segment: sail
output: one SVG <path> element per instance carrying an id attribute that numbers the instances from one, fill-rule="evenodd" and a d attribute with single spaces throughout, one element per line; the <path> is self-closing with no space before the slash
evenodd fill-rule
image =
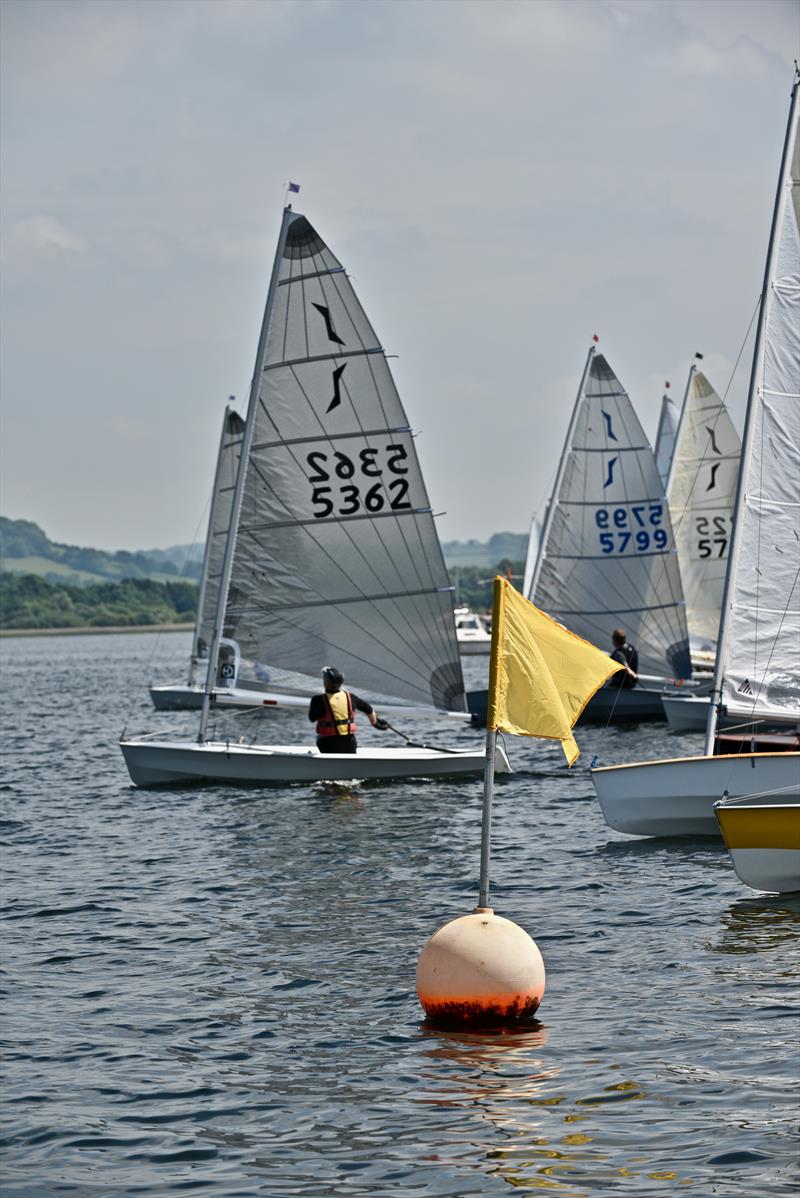
<path id="1" fill-rule="evenodd" d="M 449 710 L 465 710 L 464 688 L 453 617 L 452 592 L 408 421 L 382 348 L 341 264 L 304 216 L 286 212 L 287 228 L 267 330 L 263 368 L 258 388 L 223 633 L 240 656 L 239 677 L 245 680 L 265 660 L 275 667 L 316 678 L 326 664 L 340 668 L 349 687 Z"/>
<path id="2" fill-rule="evenodd" d="M 189 686 L 194 686 L 198 680 L 205 681 L 209 649 L 212 640 L 214 620 L 218 599 L 225 538 L 229 524 L 233 490 L 245 421 L 228 406 L 224 415 L 210 508 L 198 602 L 198 607 L 190 666 Z"/>
<path id="3" fill-rule="evenodd" d="M 652 451 L 626 393 L 603 355 L 592 356 L 573 424 L 574 429 L 539 569 L 533 602 L 575 633 L 601 647 L 610 646 L 612 631 L 619 626 L 638 651 L 640 674 L 685 678 L 691 674 L 683 596 L 668 507 Z"/>
<path id="4" fill-rule="evenodd" d="M 724 404 L 703 373 L 693 371 L 681 417 L 669 481 L 668 498 L 681 572 L 690 640 L 698 645 L 702 642 L 709 648 L 716 645 L 724 589 L 741 445 L 740 439 Z"/>
<path id="5" fill-rule="evenodd" d="M 542 530 L 535 516 L 531 519 L 524 574 L 522 594 L 529 599 L 536 565 L 539 554 Z"/>
<path id="6" fill-rule="evenodd" d="M 755 717 L 777 714 L 800 717 L 800 412 L 800 145 L 796 83 L 781 180 L 776 205 L 772 246 L 762 300 L 761 327 L 753 365 L 747 419 L 726 620 L 724 651 L 721 655 L 722 697 L 731 712 L 744 708 Z"/>
<path id="7" fill-rule="evenodd" d="M 657 469 L 662 482 L 666 486 L 672 461 L 675 444 L 678 423 L 675 405 L 670 396 L 665 393 L 662 398 L 662 403 L 654 451 Z"/>

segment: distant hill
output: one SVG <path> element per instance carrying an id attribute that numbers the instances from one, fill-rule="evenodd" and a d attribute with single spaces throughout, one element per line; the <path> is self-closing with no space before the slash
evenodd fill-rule
<path id="1" fill-rule="evenodd" d="M 475 540 L 445 542 L 442 546 L 447 567 L 458 567 L 475 566 L 492 569 L 501 561 L 524 562 L 527 552 L 528 534 L 524 533 L 499 532 L 492 535 L 487 542 L 479 542 Z"/>
<path id="2" fill-rule="evenodd" d="M 194 546 L 189 556 L 189 546 L 175 546 L 165 549 L 130 552 L 123 550 L 112 552 L 52 542 L 42 529 L 31 521 L 10 519 L 0 516 L 0 569 L 13 574 L 32 574 L 54 583 L 82 586 L 109 581 L 119 582 L 125 579 L 147 579 L 162 582 L 174 581 L 180 578 L 195 580 L 199 578 L 202 562 L 203 546 Z"/>

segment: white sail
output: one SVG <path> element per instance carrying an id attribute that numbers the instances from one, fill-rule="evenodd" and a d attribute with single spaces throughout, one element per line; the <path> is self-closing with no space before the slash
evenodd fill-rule
<path id="1" fill-rule="evenodd" d="M 673 457 L 678 421 L 675 405 L 670 396 L 665 393 L 662 398 L 662 403 L 654 451 L 657 469 L 662 482 L 666 486 Z"/>
<path id="2" fill-rule="evenodd" d="M 254 400 L 251 436 L 222 635 L 237 654 L 239 679 L 246 680 L 262 662 L 318 679 L 322 666 L 338 666 L 352 687 L 450 710 L 465 710 L 464 689 L 454 623 L 450 585 L 410 428 L 382 348 L 342 266 L 305 217 L 287 211 L 285 245 L 277 266 L 260 378 Z"/>
<path id="3" fill-rule="evenodd" d="M 534 602 L 578 634 L 600 646 L 610 645 L 611 631 L 620 626 L 639 652 L 639 673 L 671 678 L 689 678 L 691 671 L 683 597 L 667 502 L 651 449 L 629 399 L 604 356 L 592 353 L 573 421 L 558 493 L 554 498 L 534 583 Z"/>
<path id="4" fill-rule="evenodd" d="M 522 593 L 526 598 L 530 598 L 532 586 L 537 560 L 539 555 L 542 529 L 535 516 L 531 519 L 524 574 L 523 589 Z"/>
<path id="5" fill-rule="evenodd" d="M 204 678 L 213 634 L 213 623 L 218 600 L 221 568 L 224 554 L 224 537 L 229 526 L 232 494 L 237 470 L 244 421 L 229 405 L 225 411 L 212 493 L 198 600 L 198 606 L 190 665 L 189 686 L 194 686 L 200 677 Z"/>
<path id="6" fill-rule="evenodd" d="M 796 81 L 794 99 L 777 202 L 762 302 L 761 322 L 753 364 L 726 607 L 719 664 L 722 698 L 729 711 L 745 710 L 756 718 L 777 714 L 800 716 L 800 403 L 800 146 Z"/>
<path id="7" fill-rule="evenodd" d="M 724 404 L 704 375 L 692 369 L 677 436 L 668 486 L 668 500 L 681 571 L 690 641 L 710 649 L 716 645 L 724 589 L 733 510 L 738 473 L 741 442 Z"/>

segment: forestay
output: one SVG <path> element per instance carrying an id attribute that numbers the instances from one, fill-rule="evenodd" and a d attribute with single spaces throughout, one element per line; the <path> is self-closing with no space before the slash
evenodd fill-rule
<path id="1" fill-rule="evenodd" d="M 675 405 L 670 396 L 665 393 L 662 398 L 662 404 L 660 413 L 654 452 L 657 470 L 662 483 L 666 487 L 674 452 L 678 423 Z"/>
<path id="2" fill-rule="evenodd" d="M 800 141 L 798 137 L 798 104 L 795 96 L 786 152 L 787 167 L 781 180 L 776 212 L 774 241 L 763 298 L 762 333 L 754 361 L 748 409 L 747 449 L 743 458 L 724 642 L 719 668 L 722 674 L 722 697 L 730 712 L 745 708 L 756 717 L 777 713 L 800 716 L 800 433 Z"/>
<path id="3" fill-rule="evenodd" d="M 622 627 L 639 652 L 639 673 L 685 679 L 691 675 L 683 597 L 668 508 L 653 454 L 627 395 L 603 355 L 592 356 L 574 419 L 574 429 L 535 585 L 534 603 L 574 632 L 601 647 L 609 646 L 612 629 Z"/>
<path id="4" fill-rule="evenodd" d="M 259 661 L 318 678 L 322 665 L 336 664 L 352 687 L 449 710 L 465 710 L 465 698 L 453 617 L 451 589 L 410 429 L 383 350 L 341 264 L 305 217 L 286 213 L 289 222 L 268 329 L 264 364 L 253 417 L 254 424 L 224 623 L 224 635 L 240 652 L 239 678 L 247 678 Z"/>
<path id="5" fill-rule="evenodd" d="M 244 426 L 242 418 L 227 406 L 224 416 L 212 494 L 198 602 L 198 608 L 190 667 L 189 685 L 194 687 L 199 677 L 204 679 L 213 632 L 214 619 L 218 601 L 220 580 L 226 537 L 230 520 L 231 504 Z"/>
<path id="6" fill-rule="evenodd" d="M 690 638 L 716 645 L 718 635 L 741 447 L 740 439 L 723 402 L 702 373 L 692 371 L 678 432 L 668 490 L 669 507 L 678 551 Z"/>

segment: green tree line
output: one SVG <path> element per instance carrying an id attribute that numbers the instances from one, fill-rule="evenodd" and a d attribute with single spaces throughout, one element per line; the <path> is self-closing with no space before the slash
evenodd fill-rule
<path id="1" fill-rule="evenodd" d="M 147 579 L 126 579 L 122 581 L 79 586 L 48 582 L 36 575 L 3 572 L 0 576 L 0 628 L 7 629 L 130 626 L 188 622 L 195 618 L 199 588 L 193 583 L 185 581 L 159 582 Z"/>

